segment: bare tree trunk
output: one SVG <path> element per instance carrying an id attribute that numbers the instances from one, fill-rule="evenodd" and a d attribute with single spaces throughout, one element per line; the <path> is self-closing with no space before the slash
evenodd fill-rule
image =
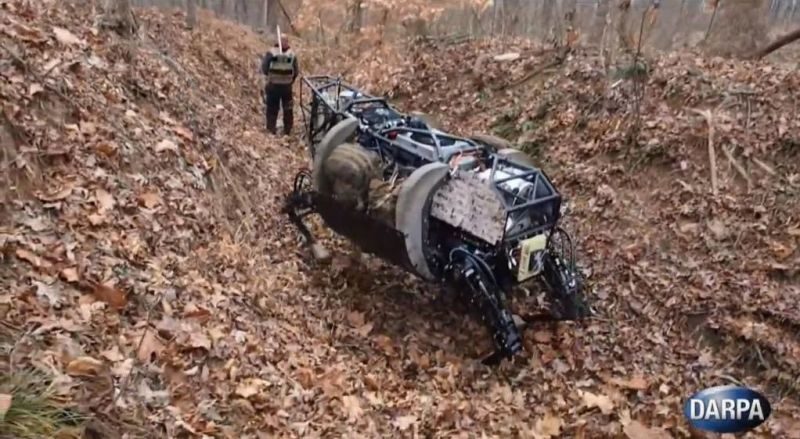
<path id="1" fill-rule="evenodd" d="M 269 27 L 269 21 L 268 23 L 269 15 L 269 0 L 263 0 L 263 5 L 261 21 L 262 26 L 266 29 L 270 28 Z"/>
<path id="2" fill-rule="evenodd" d="M 502 4 L 503 10 L 504 33 L 513 34 L 519 34 L 519 29 L 520 16 L 522 13 L 522 2 L 519 0 L 503 0 Z"/>
<path id="3" fill-rule="evenodd" d="M 709 21 L 707 29 L 705 35 L 704 40 L 707 40 L 712 29 L 719 7 L 719 2 L 722 0 L 715 0 L 713 4 L 713 11 Z"/>
<path id="4" fill-rule="evenodd" d="M 542 31 L 542 39 L 546 42 L 552 42 L 553 35 L 554 13 L 555 0 L 547 0 L 542 3 L 540 10 L 540 20 Z"/>
<path id="5" fill-rule="evenodd" d="M 760 59 L 765 57 L 771 53 L 781 48 L 782 47 L 800 39 L 800 28 L 793 31 L 778 38 L 774 41 L 762 48 L 757 51 L 753 57 L 756 59 Z"/>
<path id="6" fill-rule="evenodd" d="M 684 44 L 686 40 L 687 42 L 686 35 L 688 33 L 692 23 L 687 20 L 687 0 L 681 0 L 680 6 L 675 18 L 670 35 L 668 48 L 672 48 L 677 45 Z"/>
<path id="7" fill-rule="evenodd" d="M 506 20 L 507 16 L 506 11 L 505 0 L 496 0 L 499 2 L 500 6 L 501 13 L 500 18 L 500 24 L 501 28 L 500 31 L 501 35 L 505 36 L 507 27 L 506 26 Z"/>
<path id="8" fill-rule="evenodd" d="M 633 37 L 629 31 L 629 26 L 631 14 L 631 0 L 621 0 L 618 5 L 617 26 L 618 47 L 622 48 L 623 51 L 629 54 L 633 52 L 634 44 Z"/>
<path id="9" fill-rule="evenodd" d="M 565 14 L 570 14 L 570 18 L 573 22 L 574 24 L 576 10 L 577 8 L 577 0 L 565 0 L 563 6 L 563 7 Z"/>
<path id="10" fill-rule="evenodd" d="M 252 21 L 248 9 L 249 0 L 236 0 L 235 7 L 235 19 L 239 22 L 247 25 L 251 25 Z"/>
<path id="11" fill-rule="evenodd" d="M 107 0 L 105 6 L 105 15 L 102 20 L 103 26 L 113 29 L 123 36 L 131 36 L 135 34 L 137 29 L 131 6 L 131 0 Z"/>
<path id="12" fill-rule="evenodd" d="M 493 11 L 492 10 L 493 14 L 491 25 L 491 33 L 493 37 L 496 34 L 497 30 L 498 16 L 499 6 L 497 2 L 494 2 L 492 7 Z"/>
<path id="13" fill-rule="evenodd" d="M 601 41 L 606 33 L 607 24 L 609 12 L 609 4 L 610 0 L 597 0 L 595 12 L 592 25 L 589 34 L 589 41 L 596 42 Z"/>
<path id="14" fill-rule="evenodd" d="M 348 27 L 348 32 L 356 34 L 360 33 L 362 25 L 363 17 L 363 7 L 362 0 L 353 0 L 350 7 L 350 15 Z"/>
<path id="15" fill-rule="evenodd" d="M 186 19 L 186 26 L 190 29 L 194 29 L 197 23 L 197 7 L 196 0 L 186 0 L 186 6 L 187 10 Z"/>
<path id="16" fill-rule="evenodd" d="M 768 6 L 767 0 L 720 0 L 717 22 L 721 24 L 709 36 L 707 40 L 708 46 L 712 53 L 723 56 L 744 55 L 750 55 L 768 41 L 768 28 L 766 19 Z"/>
<path id="17" fill-rule="evenodd" d="M 483 33 L 480 16 L 478 11 L 474 7 L 470 6 L 471 20 L 470 31 L 472 35 L 482 35 Z"/>

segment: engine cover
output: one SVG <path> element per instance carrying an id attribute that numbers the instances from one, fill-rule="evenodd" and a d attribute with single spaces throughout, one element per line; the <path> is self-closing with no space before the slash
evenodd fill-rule
<path id="1" fill-rule="evenodd" d="M 491 244 L 498 244 L 504 236 L 505 212 L 499 196 L 481 175 L 471 172 L 456 172 L 451 177 L 433 196 L 430 214 L 434 217 L 454 227 L 465 231 Z"/>

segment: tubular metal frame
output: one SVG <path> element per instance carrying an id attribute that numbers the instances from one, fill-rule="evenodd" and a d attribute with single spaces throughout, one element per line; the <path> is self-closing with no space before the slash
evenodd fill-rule
<path id="1" fill-rule="evenodd" d="M 505 212 L 506 224 L 512 214 L 525 210 L 550 206 L 555 216 L 545 224 L 511 235 L 504 234 L 501 244 L 531 236 L 547 230 L 553 230 L 558 227 L 562 197 L 552 184 L 549 178 L 543 170 L 518 163 L 506 158 L 493 154 L 491 171 L 489 179 L 492 188 L 500 196 Z M 338 120 L 354 116 L 353 111 L 355 107 L 368 104 L 381 104 L 381 107 L 403 114 L 392 107 L 385 98 L 371 96 L 348 84 L 343 82 L 341 78 L 327 75 L 303 76 L 300 91 L 300 104 L 307 130 L 309 143 L 312 144 L 316 135 L 331 128 Z M 476 151 L 482 150 L 481 145 L 474 140 L 443 133 L 437 133 L 426 123 L 426 129 L 403 127 L 394 127 L 375 130 L 368 126 L 360 128 L 369 135 L 387 144 L 400 147 L 395 141 L 386 136 L 390 133 L 416 133 L 430 135 L 434 141 L 436 161 L 442 161 L 441 146 L 440 139 L 449 139 L 468 143 L 474 146 Z M 516 180 L 524 180 L 533 184 L 533 199 L 524 199 L 500 185 Z M 330 114 L 338 116 L 335 120 L 328 120 L 315 130 L 312 118 L 316 117 L 320 102 Z M 519 174 L 497 179 L 495 175 L 500 164 L 519 170 Z M 338 98 L 344 89 L 362 97 L 351 100 L 342 109 Z M 322 94 L 332 88 L 336 89 L 335 106 L 331 104 Z M 311 95 L 311 103 L 307 106 L 303 101 L 303 85 L 309 88 Z M 536 193 L 540 185 L 544 186 L 549 195 L 537 198 Z M 517 203 L 521 198 L 523 203 Z"/>

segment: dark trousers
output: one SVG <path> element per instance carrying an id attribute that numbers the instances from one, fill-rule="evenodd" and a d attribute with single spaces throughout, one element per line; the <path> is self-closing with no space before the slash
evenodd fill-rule
<path id="1" fill-rule="evenodd" d="M 279 111 L 282 109 L 283 113 L 284 134 L 290 134 L 293 126 L 293 98 L 291 85 L 267 85 L 265 89 L 266 113 L 266 127 L 269 132 L 275 134 L 276 132 L 276 124 Z"/>

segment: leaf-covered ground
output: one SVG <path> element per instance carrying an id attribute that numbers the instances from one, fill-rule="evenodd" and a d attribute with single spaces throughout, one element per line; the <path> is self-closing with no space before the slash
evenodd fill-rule
<path id="1" fill-rule="evenodd" d="M 295 170 L 307 163 L 300 139 L 278 139 L 263 134 L 257 62 L 268 43 L 243 28 L 205 16 L 194 34 L 183 29 L 181 16 L 139 10 L 140 37 L 130 42 L 96 26 L 91 10 L 70 3 L 0 1 L 3 184 L 0 230 L 0 310 L 4 374 L 35 367 L 55 377 L 54 385 L 65 401 L 95 418 L 86 429 L 103 437 L 202 437 L 623 437 L 638 438 L 705 436 L 687 429 L 681 403 L 692 392 L 717 384 L 744 383 L 766 392 L 776 412 L 755 434 L 767 437 L 800 437 L 800 308 L 800 182 L 797 102 L 800 74 L 784 66 L 709 59 L 689 54 L 650 59 L 637 136 L 629 135 L 636 119 L 633 70 L 623 66 L 608 79 L 599 59 L 578 51 L 554 63 L 555 54 L 524 42 L 481 42 L 382 48 L 354 59 L 326 58 L 324 49 L 298 46 L 308 73 L 348 72 L 353 81 L 374 93 L 387 92 L 407 109 L 423 109 L 437 115 L 454 131 L 495 131 L 535 153 L 569 201 L 565 224 L 577 240 L 597 317 L 579 324 L 534 324 L 525 331 L 526 354 L 494 370 L 476 361 L 488 342 L 481 326 L 436 299 L 437 291 L 372 258 L 353 259 L 346 245 L 336 244 L 332 266 L 310 266 L 298 252 L 297 237 L 279 211 Z M 709 170 L 707 121 L 691 109 L 710 110 L 718 181 L 715 195 Z M 536 291 L 515 305 L 532 312 L 537 305 Z M 494 62 L 493 54 L 519 52 L 518 60 Z M 0 391 L 0 409 L 15 398 Z"/>

